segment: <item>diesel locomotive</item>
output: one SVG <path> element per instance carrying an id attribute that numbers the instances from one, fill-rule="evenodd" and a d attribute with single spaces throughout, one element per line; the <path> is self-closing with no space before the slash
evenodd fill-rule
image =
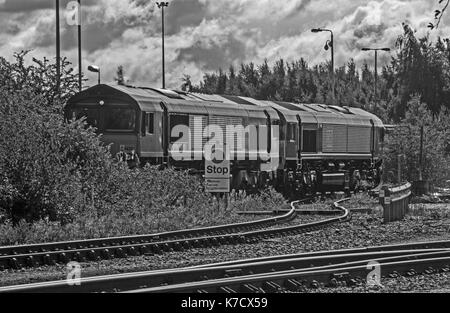
<path id="1" fill-rule="evenodd" d="M 99 84 L 75 95 L 66 103 L 65 112 L 67 120 L 85 117 L 88 124 L 96 128 L 105 143 L 110 145 L 113 156 L 119 153 L 138 156 L 142 163 L 157 164 L 178 169 L 186 169 L 201 176 L 204 170 L 203 148 L 208 140 L 202 132 L 194 131 L 195 126 L 219 125 L 223 130 L 224 141 L 237 141 L 227 133 L 227 126 L 253 126 L 257 131 L 267 133 L 267 138 L 272 138 L 274 126 L 278 127 L 277 147 L 270 140 L 263 142 L 258 139 L 243 140 L 244 145 L 236 145 L 232 155 L 241 157 L 231 159 L 231 189 L 260 189 L 270 185 L 289 196 L 330 191 L 351 191 L 358 188 L 373 188 L 380 182 L 382 169 L 381 155 L 385 126 L 377 116 L 358 108 L 318 104 L 299 104 L 276 101 L 262 101 L 246 97 L 202 94 L 153 88 Z M 180 140 L 180 134 L 172 130 L 179 124 L 192 131 L 187 139 L 190 148 L 185 159 L 174 158 L 172 147 Z"/>

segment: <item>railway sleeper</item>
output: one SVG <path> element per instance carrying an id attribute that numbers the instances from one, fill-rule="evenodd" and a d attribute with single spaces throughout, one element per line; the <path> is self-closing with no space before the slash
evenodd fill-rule
<path id="1" fill-rule="evenodd" d="M 96 258 L 96 252 L 94 250 L 90 250 L 87 252 L 87 256 L 88 260 L 94 261 Z"/>
<path id="2" fill-rule="evenodd" d="M 220 292 L 226 293 L 229 294 L 233 294 L 238 293 L 235 290 L 227 286 L 223 286 L 225 287 L 220 287 Z"/>
<path id="3" fill-rule="evenodd" d="M 266 291 L 270 292 L 271 293 L 279 292 L 283 290 L 282 286 L 275 282 L 271 281 L 266 281 L 265 283 L 264 281 L 262 288 Z"/>
<path id="4" fill-rule="evenodd" d="M 260 293 L 264 291 L 252 284 L 243 284 L 240 288 L 240 292 L 247 293 Z"/>
<path id="5" fill-rule="evenodd" d="M 284 287 L 289 290 L 294 291 L 301 291 L 305 289 L 305 288 L 302 283 L 298 281 L 295 279 L 289 279 L 284 282 Z"/>
<path id="6" fill-rule="evenodd" d="M 111 255 L 109 249 L 104 249 L 101 251 L 101 255 L 103 259 L 107 260 L 111 258 Z"/>

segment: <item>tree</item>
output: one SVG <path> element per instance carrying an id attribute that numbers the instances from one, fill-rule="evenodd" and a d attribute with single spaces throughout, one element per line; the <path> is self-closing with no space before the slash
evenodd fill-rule
<path id="1" fill-rule="evenodd" d="M 125 80 L 123 66 L 121 65 L 119 66 L 118 67 L 116 73 L 117 76 L 113 79 L 117 82 L 118 85 L 125 85 Z"/>
<path id="2" fill-rule="evenodd" d="M 393 134 L 389 135 L 387 144 L 389 152 L 385 156 L 386 168 L 395 171 L 397 164 L 397 155 L 405 155 L 405 163 L 403 169 L 403 179 L 410 181 L 415 181 L 419 179 L 420 141 L 420 128 L 424 128 L 424 150 L 422 166 L 423 174 L 425 179 L 437 184 L 441 184 L 447 180 L 450 175 L 450 131 L 448 113 L 448 109 L 442 109 L 438 116 L 433 117 L 433 114 L 421 100 L 419 96 L 415 95 L 409 102 L 407 111 L 404 118 L 400 122 Z"/>
<path id="3" fill-rule="evenodd" d="M 450 4 L 450 0 L 437 0 L 439 5 L 444 5 L 439 9 L 435 10 L 435 23 L 431 23 L 431 21 L 428 25 L 428 27 L 432 30 L 439 27 L 440 24 L 444 14 L 448 8 L 448 7 Z"/>
<path id="4" fill-rule="evenodd" d="M 181 87 L 182 91 L 184 91 L 188 92 L 192 91 L 192 87 L 191 76 L 186 74 L 184 74 L 182 78 L 181 77 L 182 83 Z"/>
<path id="5" fill-rule="evenodd" d="M 55 113 L 61 113 L 65 102 L 74 94 L 79 91 L 79 84 L 78 75 L 71 66 L 65 57 L 61 59 L 60 93 L 58 96 L 56 85 L 56 64 L 51 62 L 46 58 L 39 60 L 32 57 L 32 62 L 27 65 L 26 58 L 30 51 L 22 51 L 18 53 L 14 53 L 14 62 L 10 63 L 4 58 L 0 56 L 0 103 L 7 105 L 10 99 L 19 91 L 26 93 L 28 98 L 32 98 L 36 97 L 44 101 L 39 101 L 39 105 L 35 105 L 29 110 L 40 111 L 49 111 Z"/>
<path id="6" fill-rule="evenodd" d="M 0 57 L 0 214 L 16 222 L 23 217 L 28 221 L 44 218 L 63 221 L 72 214 L 76 214 L 73 209 L 76 205 L 82 206 L 85 200 L 84 192 L 104 181 L 103 177 L 111 163 L 108 150 L 101 142 L 94 129 L 88 128 L 83 120 L 66 123 L 62 111 L 63 105 L 68 98 L 78 91 L 78 77 L 64 58 L 61 64 L 61 98 L 55 92 L 55 79 L 56 67 L 46 59 L 42 60 L 34 59 L 30 66 L 25 59 L 27 52 L 15 53 L 15 62 L 9 62 Z"/>

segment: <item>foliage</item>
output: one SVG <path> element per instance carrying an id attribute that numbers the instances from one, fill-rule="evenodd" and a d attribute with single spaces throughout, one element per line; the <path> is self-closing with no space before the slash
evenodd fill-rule
<path id="1" fill-rule="evenodd" d="M 15 53 L 14 56 L 15 61 L 11 63 L 2 57 L 0 57 L 0 101 L 3 106 L 8 105 L 10 98 L 15 99 L 15 94 L 19 92 L 24 99 L 30 99 L 39 98 L 40 100 L 37 106 L 30 103 L 29 109 L 35 110 L 42 113 L 44 111 L 54 113 L 62 113 L 63 105 L 79 88 L 78 74 L 75 74 L 66 58 L 61 58 L 61 76 L 60 95 L 58 95 L 56 83 L 56 65 L 47 59 L 39 60 L 33 58 L 31 64 L 27 65 L 26 57 L 30 51 L 22 51 L 19 53 Z"/>
<path id="2" fill-rule="evenodd" d="M 429 28 L 432 30 L 439 27 L 439 26 L 444 14 L 448 8 L 448 7 L 450 4 L 450 0 L 437 0 L 439 5 L 443 5 L 440 9 L 436 9 L 434 13 L 435 15 L 435 23 L 431 23 L 431 21 L 428 25 L 428 29 Z"/>
<path id="3" fill-rule="evenodd" d="M 0 197 L 0 207 L 9 218 L 24 218 L 31 220 L 47 217 L 54 219 L 63 219 L 74 206 L 82 205 L 83 199 L 82 190 L 100 180 L 99 170 L 103 170 L 110 162 L 106 148 L 101 146 L 100 140 L 91 128 L 86 129 L 86 125 L 81 121 L 75 121 L 71 123 L 65 123 L 60 115 L 55 114 L 41 115 L 27 109 L 27 105 L 21 101 L 13 108 L 15 112 L 0 110 L 0 134 L 0 171 L 4 179 L 0 184 L 0 190 L 6 190 Z"/>
<path id="4" fill-rule="evenodd" d="M 414 181 L 419 180 L 420 158 L 420 129 L 424 126 L 424 137 L 422 169 L 423 179 L 429 180 L 436 184 L 443 184 L 450 176 L 450 122 L 448 109 L 443 109 L 438 116 L 434 116 L 420 100 L 419 96 L 415 96 L 408 104 L 408 110 L 405 117 L 401 122 L 399 126 L 389 137 L 388 152 L 384 158 L 387 169 L 395 169 L 397 165 L 397 158 L 399 154 L 405 155 L 404 167 L 402 166 L 403 174 L 403 180 Z"/>
<path id="5" fill-rule="evenodd" d="M 117 83 L 119 85 L 125 85 L 125 83 L 124 70 L 122 65 L 121 65 L 119 66 L 118 66 L 116 74 L 117 75 L 114 79 Z"/>
<path id="6" fill-rule="evenodd" d="M 0 192 L 0 215 L 15 222 L 23 218 L 30 221 L 42 218 L 65 221 L 72 215 L 73 207 L 83 207 L 86 198 L 84 192 L 103 179 L 102 175 L 112 166 L 107 148 L 103 147 L 93 128 L 87 128 L 83 121 L 65 122 L 61 113 L 63 101 L 78 90 L 78 78 L 65 60 L 62 61 L 61 72 L 61 97 L 56 93 L 55 78 L 55 65 L 50 63 L 45 59 L 41 61 L 34 59 L 31 65 L 27 65 L 26 52 L 15 54 L 15 62 L 10 63 L 0 58 L 0 121 Z"/>
<path id="7" fill-rule="evenodd" d="M 428 37 L 417 39 L 414 32 L 408 25 L 404 24 L 404 32 L 398 39 L 396 45 L 397 50 L 390 63 L 383 68 L 377 83 L 377 93 L 375 94 L 375 76 L 373 71 L 366 62 L 359 70 L 351 58 L 346 65 L 335 69 L 336 91 L 333 101 L 332 86 L 332 79 L 329 62 L 310 67 L 303 58 L 297 61 L 287 62 L 281 58 L 271 66 L 265 61 L 259 65 L 242 63 L 238 71 L 232 65 L 227 72 L 220 70 L 216 73 L 206 73 L 199 85 L 193 86 L 192 90 L 196 92 L 247 96 L 263 100 L 275 100 L 299 103 L 326 103 L 359 107 L 374 113 L 382 118 L 386 123 L 395 123 L 404 118 L 408 103 L 414 94 L 420 94 L 422 100 L 435 115 L 439 114 L 442 107 L 450 108 L 450 74 L 450 45 L 448 40 L 439 39 L 433 44 Z"/>

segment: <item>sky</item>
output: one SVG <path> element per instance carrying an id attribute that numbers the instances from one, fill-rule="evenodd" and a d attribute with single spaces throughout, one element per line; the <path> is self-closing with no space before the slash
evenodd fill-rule
<path id="1" fill-rule="evenodd" d="M 179 88 L 184 74 L 190 75 L 194 83 L 198 83 L 205 72 L 214 72 L 220 68 L 228 69 L 230 65 L 238 66 L 243 62 L 253 62 L 259 64 L 267 59 L 272 65 L 279 57 L 291 62 L 302 57 L 312 66 L 330 59 L 330 52 L 323 49 L 328 37 L 328 33 L 311 34 L 311 28 L 322 27 L 332 29 L 335 34 L 335 46 L 336 66 L 342 66 L 352 57 L 359 66 L 366 61 L 372 65 L 374 61 L 373 55 L 362 51 L 361 47 L 394 47 L 396 39 L 402 32 L 402 23 L 406 22 L 416 30 L 419 37 L 427 35 L 429 22 L 433 22 L 435 9 L 439 8 L 437 0 L 205 0 L 172 0 L 165 10 L 166 70 L 166 87 L 174 89 Z M 100 66 L 103 82 L 113 82 L 118 65 L 122 65 L 129 84 L 141 86 L 161 87 L 161 10 L 157 8 L 156 1 L 144 0 L 82 0 L 83 70 L 89 80 L 87 85 L 96 84 L 96 74 L 87 72 L 86 65 L 93 64 Z M 0 56 L 12 61 L 13 52 L 31 49 L 31 57 L 55 59 L 55 0 L 0 0 Z M 77 70 L 77 27 L 73 26 L 69 0 L 61 0 L 61 33 L 62 55 L 67 57 Z M 439 29 L 431 32 L 429 37 L 448 36 L 450 29 L 450 12 L 447 13 Z M 379 57 L 380 66 L 389 61 L 391 56 L 385 52 Z"/>

